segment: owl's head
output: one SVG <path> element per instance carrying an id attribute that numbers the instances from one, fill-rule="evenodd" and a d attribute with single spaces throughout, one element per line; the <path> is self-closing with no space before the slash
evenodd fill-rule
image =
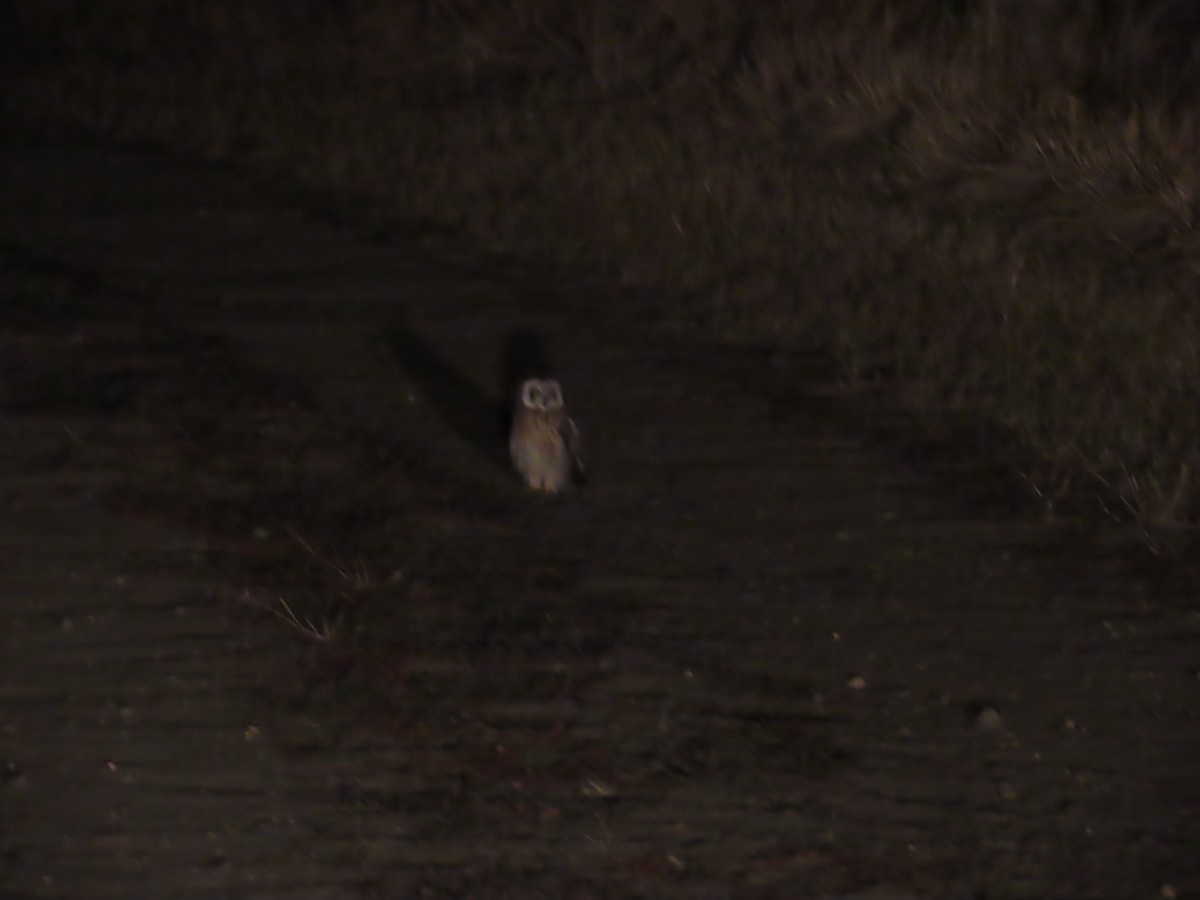
<path id="1" fill-rule="evenodd" d="M 542 411 L 551 411 L 563 408 L 563 400 L 561 387 L 556 379 L 528 379 L 522 383 L 519 395 L 521 404 L 524 408 Z"/>

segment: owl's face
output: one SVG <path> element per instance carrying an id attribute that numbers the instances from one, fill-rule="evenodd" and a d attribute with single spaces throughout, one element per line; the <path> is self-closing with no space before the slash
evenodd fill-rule
<path id="1" fill-rule="evenodd" d="M 564 405 L 561 387 L 556 379 L 528 379 L 522 383 L 519 394 L 520 403 L 525 409 L 543 412 L 549 412 L 561 410 Z"/>

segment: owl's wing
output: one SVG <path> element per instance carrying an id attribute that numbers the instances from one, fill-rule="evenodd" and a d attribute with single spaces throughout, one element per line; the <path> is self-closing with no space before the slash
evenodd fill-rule
<path id="1" fill-rule="evenodd" d="M 573 476 L 576 480 L 582 480 L 586 474 L 586 468 L 584 463 L 580 431 L 574 421 L 569 416 L 562 420 L 561 431 L 565 445 L 572 462 Z"/>

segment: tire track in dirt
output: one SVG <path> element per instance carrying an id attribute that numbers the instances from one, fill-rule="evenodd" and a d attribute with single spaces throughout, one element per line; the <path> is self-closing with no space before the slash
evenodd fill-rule
<path id="1" fill-rule="evenodd" d="M 155 896 L 213 895 L 233 884 L 272 896 L 531 896 L 1153 896 L 1163 884 L 1196 888 L 1197 617 L 1190 597 L 1158 596 L 1115 565 L 1071 549 L 1069 535 L 973 513 L 796 399 L 793 374 L 771 375 L 749 355 L 625 324 L 601 288 L 362 238 L 266 200 L 248 184 L 149 153 L 58 141 L 16 142 L 5 152 L 3 243 L 20 265 L 68 273 L 90 302 L 111 304 L 113 318 L 218 344 L 217 358 L 248 361 L 286 387 L 260 405 L 239 366 L 214 362 L 209 376 L 234 384 L 224 411 L 204 386 L 193 410 L 164 403 L 138 416 L 87 421 L 89 454 L 62 456 L 61 418 L 8 417 L 14 446 L 59 460 L 35 482 L 25 473 L 8 494 L 24 525 L 5 534 L 6 575 L 16 626 L 7 658 L 17 711 L 9 754 L 92 773 L 47 802 L 22 765 L 10 791 L 34 799 L 9 851 L 24 886 L 73 851 L 60 883 L 116 885 L 94 896 L 134 896 L 144 872 L 174 872 Z M 525 496 L 481 443 L 464 438 L 462 410 L 500 404 L 504 346 L 515 329 L 540 332 L 585 428 L 596 475 L 585 491 L 558 503 Z M 282 631 L 229 600 L 236 581 L 307 598 L 315 611 L 351 608 L 350 650 L 290 651 Z M 199 492 L 177 530 L 126 515 L 113 523 L 95 491 L 70 488 L 89 458 L 99 484 L 144 492 L 151 476 L 130 463 L 161 444 L 168 433 L 170 496 Z M 280 551 L 282 524 L 398 580 L 356 592 Z M 144 725 L 145 776 L 124 786 L 96 755 L 130 729 L 123 716 Z M 102 832 L 93 816 L 65 843 L 60 823 L 79 820 L 79 798 L 92 810 L 127 809 Z M 145 586 L 130 590 L 128 547 L 150 556 Z M 63 690 L 64 670 L 85 663 L 92 693 Z M 96 615 L 108 610 L 83 643 L 62 622 Z M 999 710 L 999 728 L 979 728 L 979 708 Z M 82 528 L 103 542 L 54 543 Z M 268 716 L 254 700 L 263 691 L 281 707 Z M 85 592 L 69 591 L 68 572 L 81 570 Z M 167 370 L 159 359 L 138 391 Z"/>

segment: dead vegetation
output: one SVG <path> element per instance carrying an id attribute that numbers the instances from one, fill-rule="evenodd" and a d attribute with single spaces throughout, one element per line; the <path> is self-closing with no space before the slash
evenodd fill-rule
<path id="1" fill-rule="evenodd" d="M 948 0 L 733 4 L 709 0 L 602 3 L 595 0 L 436 0 L 326 4 L 221 0 L 180 6 L 128 0 L 103 5 L 62 0 L 10 5 L 9 109 L 255 162 L 317 186 L 381 197 L 402 216 L 450 225 L 500 248 L 544 252 L 615 273 L 630 284 L 661 286 L 668 315 L 728 334 L 829 350 L 848 378 L 896 389 L 927 416 L 966 416 L 1007 435 L 1036 495 L 1090 497 L 1095 508 L 1154 527 L 1194 523 L 1200 510 L 1200 357 L 1200 231 L 1199 13 L 1185 0 L 1114 4 Z"/>

